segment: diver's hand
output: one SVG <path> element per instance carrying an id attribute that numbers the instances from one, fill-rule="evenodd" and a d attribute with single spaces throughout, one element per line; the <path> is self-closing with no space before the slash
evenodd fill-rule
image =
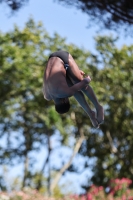
<path id="1" fill-rule="evenodd" d="M 82 79 L 85 74 L 81 69 L 80 71 L 81 76 L 82 74 Z"/>

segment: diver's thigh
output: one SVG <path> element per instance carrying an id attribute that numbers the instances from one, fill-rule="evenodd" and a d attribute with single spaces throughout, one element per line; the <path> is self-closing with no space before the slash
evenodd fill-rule
<path id="1" fill-rule="evenodd" d="M 70 54 L 69 55 L 69 68 L 67 70 L 67 74 L 72 81 L 74 82 L 78 82 L 82 80 L 83 78 L 81 74 L 78 66 Z"/>

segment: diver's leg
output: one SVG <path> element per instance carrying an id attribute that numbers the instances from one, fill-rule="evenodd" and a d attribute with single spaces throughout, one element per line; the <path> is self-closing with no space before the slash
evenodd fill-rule
<path id="1" fill-rule="evenodd" d="M 96 109 L 97 113 L 97 120 L 100 125 L 104 120 L 104 113 L 103 108 L 99 103 L 96 97 L 96 96 L 93 91 L 91 87 L 90 86 L 89 84 L 86 88 L 82 89 L 82 90 L 85 94 L 90 100 L 94 105 Z M 69 53 L 69 66 L 70 66 L 67 71 L 67 76 L 69 77 L 73 84 L 74 84 L 82 80 L 83 79 L 83 75 L 82 75 L 78 66 L 71 55 Z"/>
<path id="2" fill-rule="evenodd" d="M 89 84 L 86 89 L 82 89 L 82 90 L 84 93 L 90 100 L 94 105 L 96 109 L 97 113 L 97 120 L 99 124 L 102 124 L 104 120 L 104 112 L 103 108 L 98 101 L 96 96 L 93 90 Z"/>
<path id="3" fill-rule="evenodd" d="M 90 119 L 94 127 L 97 128 L 99 127 L 97 120 L 95 116 L 95 112 L 93 111 L 92 110 L 88 104 L 85 98 L 83 93 L 80 91 L 79 91 L 75 93 L 74 96 L 77 101 L 81 106 L 85 112 L 86 112 Z M 70 81 L 69 77 L 66 77 L 67 82 L 68 86 L 72 86 L 73 84 L 71 80 Z"/>
<path id="4" fill-rule="evenodd" d="M 94 110 L 93 112 L 90 107 L 86 101 L 86 100 L 83 93 L 80 91 L 77 92 L 77 94 L 76 92 L 74 96 L 75 98 L 81 106 L 85 112 L 86 112 L 90 119 L 92 123 L 95 128 L 99 128 L 98 122 L 96 118 Z"/>

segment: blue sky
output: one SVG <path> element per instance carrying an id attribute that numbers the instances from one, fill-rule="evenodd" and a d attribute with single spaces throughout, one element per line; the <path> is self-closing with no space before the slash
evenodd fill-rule
<path id="1" fill-rule="evenodd" d="M 42 21 L 46 30 L 47 30 L 50 35 L 53 35 L 56 31 L 61 37 L 66 38 L 67 43 L 73 43 L 79 47 L 83 47 L 91 52 L 95 51 L 95 45 L 94 38 L 97 34 L 108 35 L 112 33 L 114 35 L 118 35 L 114 32 L 105 30 L 100 31 L 98 25 L 90 28 L 87 28 L 89 20 L 88 16 L 73 8 L 63 6 L 53 0 L 29 0 L 29 3 L 12 16 L 10 16 L 10 12 L 8 8 L 3 4 L 0 8 L 0 31 L 5 32 L 13 29 L 13 25 L 16 24 L 21 28 L 23 28 L 25 23 L 28 21 L 29 17 L 33 17 L 36 22 Z M 71 176 L 73 180 L 75 191 L 80 191 L 79 183 L 84 181 L 86 176 L 90 176 L 92 174 L 89 172 L 85 172 L 84 175 L 78 176 L 75 175 Z M 125 37 L 119 33 L 120 38 L 117 44 L 119 48 L 120 47 L 125 44 L 129 45 L 133 43 L 133 39 L 129 36 Z M 38 162 L 41 166 L 41 156 L 45 157 L 47 152 L 43 150 L 42 154 L 38 155 Z M 64 150 L 64 154 L 71 155 L 71 151 L 68 150 Z M 15 169 L 15 173 L 22 170 L 22 166 L 19 166 L 19 170 Z M 81 162 L 81 157 L 76 157 L 77 161 Z M 70 180 L 68 175 L 65 180 Z M 56 142 L 56 139 L 53 140 Z"/>

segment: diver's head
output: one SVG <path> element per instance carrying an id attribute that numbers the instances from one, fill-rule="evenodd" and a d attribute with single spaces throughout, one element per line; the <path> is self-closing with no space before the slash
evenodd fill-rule
<path id="1" fill-rule="evenodd" d="M 70 107 L 70 103 L 68 98 L 61 98 L 58 100 L 59 101 L 55 103 L 55 109 L 59 114 L 63 114 L 69 111 Z"/>

